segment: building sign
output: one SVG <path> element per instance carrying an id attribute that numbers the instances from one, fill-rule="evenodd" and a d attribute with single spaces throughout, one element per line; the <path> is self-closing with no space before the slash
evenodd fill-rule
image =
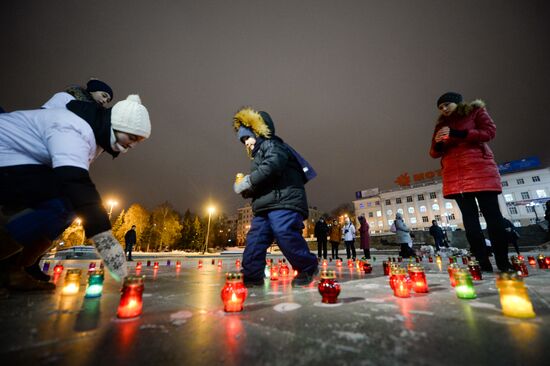
<path id="1" fill-rule="evenodd" d="M 500 174 L 504 174 L 509 173 L 530 169 L 539 168 L 541 165 L 540 159 L 537 157 L 529 157 L 524 159 L 507 162 L 498 165 L 498 167 Z"/>
<path id="2" fill-rule="evenodd" d="M 359 199 L 371 197 L 375 196 L 379 194 L 379 189 L 377 188 L 367 189 L 369 190 L 357 191 L 356 194 L 356 199 Z"/>
<path id="3" fill-rule="evenodd" d="M 407 171 L 396 178 L 395 183 L 401 186 L 409 186 L 415 183 L 434 180 L 437 177 L 441 177 L 441 169 L 438 170 L 419 173 L 412 174 L 412 180 Z"/>

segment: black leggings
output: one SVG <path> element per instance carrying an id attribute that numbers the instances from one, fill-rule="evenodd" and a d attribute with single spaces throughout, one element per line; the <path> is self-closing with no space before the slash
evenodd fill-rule
<path id="1" fill-rule="evenodd" d="M 497 265 L 500 270 L 507 270 L 510 266 L 508 260 L 508 246 L 503 217 L 500 211 L 497 192 L 471 192 L 452 196 L 456 201 L 462 213 L 466 236 L 473 254 L 481 262 L 487 260 L 488 254 L 485 243 L 485 238 L 482 231 L 479 219 L 479 212 L 480 210 L 487 224 L 487 229 L 492 248 L 494 252 Z"/>
<path id="2" fill-rule="evenodd" d="M 339 244 L 341 244 L 337 241 L 330 241 L 331 245 L 332 258 L 334 259 L 338 259 L 338 254 Z"/>

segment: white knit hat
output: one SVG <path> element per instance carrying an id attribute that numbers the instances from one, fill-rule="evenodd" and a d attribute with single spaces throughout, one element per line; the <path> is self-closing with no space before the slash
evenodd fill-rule
<path id="1" fill-rule="evenodd" d="M 125 100 L 117 102 L 112 108 L 111 115 L 111 124 L 113 129 L 122 132 L 128 133 L 146 138 L 150 137 L 151 129 L 150 119 L 147 109 L 141 103 L 139 95 L 135 94 L 133 95 L 129 95 Z"/>

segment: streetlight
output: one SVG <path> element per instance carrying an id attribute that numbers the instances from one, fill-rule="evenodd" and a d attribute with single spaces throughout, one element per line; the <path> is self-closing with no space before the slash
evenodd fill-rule
<path id="1" fill-rule="evenodd" d="M 215 208 L 213 206 L 209 206 L 207 209 L 208 213 L 208 217 L 207 232 L 205 241 L 205 245 L 203 253 L 204 255 L 206 251 L 208 246 L 209 235 L 211 218 L 212 214 L 215 212 Z"/>
<path id="2" fill-rule="evenodd" d="M 111 220 L 111 218 L 114 205 L 115 207 L 118 203 L 118 202 L 114 200 L 109 200 L 108 202 L 109 208 L 110 206 L 108 213 L 109 220 Z"/>

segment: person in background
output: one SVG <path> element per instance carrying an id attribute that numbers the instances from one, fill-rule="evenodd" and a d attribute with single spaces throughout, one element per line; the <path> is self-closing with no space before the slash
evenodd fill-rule
<path id="1" fill-rule="evenodd" d="M 332 259 L 334 260 L 339 259 L 338 253 L 340 241 L 341 241 L 342 233 L 342 229 L 337 220 L 333 219 L 332 223 L 330 226 L 330 231 L 329 238 L 331 245 L 331 249 Z"/>
<path id="2" fill-rule="evenodd" d="M 127 256 L 127 260 L 129 261 L 133 261 L 132 256 L 132 252 L 134 245 L 135 245 L 137 240 L 136 235 L 136 225 L 132 225 L 131 229 L 126 232 L 124 237 L 125 241 L 125 253 Z"/>
<path id="3" fill-rule="evenodd" d="M 45 109 L 58 108 L 65 108 L 70 101 L 75 100 L 93 103 L 105 108 L 113 99 L 113 89 L 106 83 L 97 79 L 90 79 L 87 83 L 85 88 L 78 85 L 74 85 L 70 86 L 63 91 L 55 94 L 41 107 Z"/>
<path id="4" fill-rule="evenodd" d="M 512 244 L 517 254 L 520 255 L 520 251 L 519 249 L 518 242 L 519 234 L 516 227 L 515 227 L 511 221 L 503 217 L 504 222 L 504 226 L 507 234 L 508 242 Z"/>
<path id="5" fill-rule="evenodd" d="M 359 229 L 360 237 L 360 248 L 363 249 L 365 259 L 370 259 L 370 240 L 369 225 L 366 220 L 366 218 L 362 215 L 358 218 L 360 225 Z"/>
<path id="6" fill-rule="evenodd" d="M 408 258 L 415 255 L 415 254 L 412 248 L 412 240 L 409 229 L 405 223 L 401 213 L 397 212 L 395 217 L 394 226 L 395 224 L 396 243 L 400 245 L 400 251 L 399 255 L 404 258 Z"/>
<path id="7" fill-rule="evenodd" d="M 356 230 L 354 225 L 351 221 L 346 215 L 344 224 L 342 228 L 342 234 L 344 242 L 346 247 L 346 251 L 347 259 L 351 259 L 356 260 L 356 252 L 354 243 L 356 235 Z"/>
<path id="8" fill-rule="evenodd" d="M 495 137 L 496 126 L 486 110 L 484 101 L 478 100 L 465 104 L 461 95 L 454 92 L 448 92 L 439 97 L 436 104 L 440 114 L 433 132 L 430 151 L 431 158 L 441 158 L 444 198 L 455 199 L 461 211 L 467 238 L 472 252 L 480 264 L 482 270 L 488 272 L 494 271 L 484 244 L 484 237 L 479 220 L 479 210 L 483 214 L 498 269 L 502 271 L 513 270 L 508 258 L 508 246 L 503 218 L 498 203 L 498 195 L 502 192 L 501 179 L 493 154 L 487 143 Z"/>
<path id="9" fill-rule="evenodd" d="M 547 221 L 548 225 L 548 237 L 550 240 L 550 200 L 545 202 L 545 220 Z"/>
<path id="10" fill-rule="evenodd" d="M 322 216 L 317 222 L 314 229 L 314 234 L 317 239 L 318 249 L 318 258 L 327 259 L 327 238 L 329 230 L 328 226 Z"/>
<path id="11" fill-rule="evenodd" d="M 437 253 L 438 252 L 439 252 L 441 247 L 446 245 L 444 243 L 445 239 L 445 235 L 442 228 L 439 226 L 437 220 L 432 220 L 432 225 L 429 230 L 430 235 L 433 237 Z"/>
<path id="12" fill-rule="evenodd" d="M 251 286 L 263 284 L 266 255 L 267 249 L 275 239 L 284 255 L 298 274 L 293 280 L 293 285 L 305 285 L 310 283 L 318 272 L 318 260 L 310 251 L 302 234 L 304 226 L 303 222 L 309 215 L 305 184 L 316 176 L 312 166 L 291 147 L 275 134 L 275 127 L 270 115 L 263 111 L 256 111 L 248 107 L 239 110 L 233 117 L 233 126 L 239 141 L 243 143 L 248 155 L 252 160 L 250 173 L 235 182 L 233 188 L 235 193 L 246 199 L 252 197 L 252 208 L 254 216 L 247 236 L 245 249 L 243 254 L 242 269 L 245 285 Z"/>
<path id="13" fill-rule="evenodd" d="M 151 129 L 149 115 L 138 95 L 130 95 L 126 100 L 116 103 L 114 107 L 107 110 L 95 104 L 74 100 L 69 102 L 65 108 L 43 109 L 5 113 L 0 115 L 0 239 L 3 243 L 0 247 L 0 287 L 12 290 L 54 290 L 56 285 L 36 278 L 26 272 L 25 268 L 31 265 L 51 246 L 51 242 L 57 237 L 78 217 L 82 219 L 85 230 L 114 279 L 120 280 L 127 275 L 127 267 L 124 251 L 112 233 L 110 221 L 102 200 L 89 174 L 90 163 L 104 150 L 114 157 L 149 137 Z"/>

